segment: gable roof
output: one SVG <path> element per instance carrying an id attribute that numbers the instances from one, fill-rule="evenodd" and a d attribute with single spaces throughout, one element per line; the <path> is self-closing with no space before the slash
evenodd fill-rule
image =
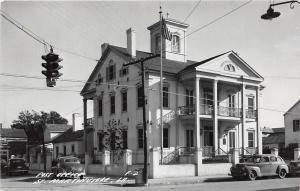
<path id="1" fill-rule="evenodd" d="M 112 45 L 108 45 L 94 69 L 80 93 L 82 95 L 86 92 L 88 88 L 90 83 L 93 82 L 92 80 L 96 74 L 99 68 L 102 64 L 106 57 L 110 52 L 113 52 L 122 57 L 127 62 L 132 60 L 131 56 L 128 52 L 126 48 L 116 46 Z M 177 73 L 188 65 L 196 63 L 197 62 L 188 60 L 187 62 L 183 62 L 166 59 L 163 58 L 163 71 L 166 73 L 177 74 Z M 145 66 L 148 70 L 159 71 L 160 71 L 160 58 L 158 57 L 153 59 L 145 61 Z M 147 57 L 153 54 L 149 52 L 141 51 L 137 50 L 136 53 L 136 59 L 139 59 Z M 139 64 L 135 66 L 139 67 Z"/>
<path id="2" fill-rule="evenodd" d="M 12 138 L 27 138 L 27 136 L 24 130 L 22 129 L 18 129 L 4 128 L 0 128 L 0 133 L 1 137 Z"/>
<path id="3" fill-rule="evenodd" d="M 83 139 L 84 134 L 84 130 L 73 131 L 73 129 L 69 128 L 71 129 L 69 129 L 62 134 L 52 140 L 52 143 L 54 143 L 69 142 L 74 141 L 82 141 Z"/>
<path id="4" fill-rule="evenodd" d="M 46 128 L 48 128 L 50 132 L 64 132 L 69 129 L 72 128 L 72 125 L 64 124 L 46 124 Z"/>
<path id="5" fill-rule="evenodd" d="M 300 98 L 288 111 L 284 113 L 284 116 L 290 112 L 295 106 L 296 108 L 296 104 L 297 106 L 300 102 Z"/>

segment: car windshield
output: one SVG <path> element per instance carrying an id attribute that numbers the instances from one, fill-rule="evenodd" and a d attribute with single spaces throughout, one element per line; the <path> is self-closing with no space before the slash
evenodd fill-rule
<path id="1" fill-rule="evenodd" d="M 64 160 L 66 161 L 64 162 L 69 163 L 80 163 L 80 161 L 76 158 L 69 158 Z"/>
<path id="2" fill-rule="evenodd" d="M 9 163 L 14 164 L 23 164 L 26 162 L 22 159 L 14 159 L 9 161 L 11 162 Z"/>

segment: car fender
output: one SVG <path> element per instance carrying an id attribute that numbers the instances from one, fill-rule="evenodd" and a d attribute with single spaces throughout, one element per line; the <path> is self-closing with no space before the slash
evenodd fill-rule
<path id="1" fill-rule="evenodd" d="M 256 166 L 248 166 L 246 167 L 248 171 L 249 172 L 253 170 L 256 172 L 257 176 L 262 176 L 261 173 L 260 168 Z"/>
<path id="2" fill-rule="evenodd" d="M 280 164 L 282 165 L 279 165 L 276 171 L 277 175 L 281 169 L 285 169 L 287 173 L 289 173 L 289 169 L 287 165 L 286 165 Z"/>

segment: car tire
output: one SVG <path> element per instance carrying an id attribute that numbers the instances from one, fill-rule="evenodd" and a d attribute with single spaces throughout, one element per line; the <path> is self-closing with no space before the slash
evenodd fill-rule
<path id="1" fill-rule="evenodd" d="M 81 176 L 78 178 L 83 179 L 83 175 L 79 175 Z"/>
<path id="2" fill-rule="evenodd" d="M 250 171 L 249 171 L 248 175 L 248 179 L 252 181 L 253 181 L 257 178 L 257 174 L 256 171 L 252 170 Z"/>
<path id="3" fill-rule="evenodd" d="M 287 173 L 285 169 L 280 169 L 280 171 L 278 173 L 279 178 L 283 179 L 284 178 L 286 177 Z"/>

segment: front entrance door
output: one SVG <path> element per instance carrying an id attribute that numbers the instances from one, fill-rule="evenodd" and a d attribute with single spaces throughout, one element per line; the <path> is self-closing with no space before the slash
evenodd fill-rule
<path id="1" fill-rule="evenodd" d="M 235 148 L 235 138 L 236 140 L 235 136 L 235 132 L 231 131 L 230 133 L 229 131 L 229 149 L 230 151 Z"/>
<path id="2" fill-rule="evenodd" d="M 193 135 L 194 137 L 193 130 L 188 130 L 190 129 L 186 130 L 186 147 L 191 148 L 189 147 L 194 147 L 194 139 Z"/>
<path id="3" fill-rule="evenodd" d="M 212 126 L 205 126 L 204 129 L 204 140 L 203 155 L 206 156 L 212 156 L 213 154 L 213 145 L 214 141 L 213 130 Z"/>

